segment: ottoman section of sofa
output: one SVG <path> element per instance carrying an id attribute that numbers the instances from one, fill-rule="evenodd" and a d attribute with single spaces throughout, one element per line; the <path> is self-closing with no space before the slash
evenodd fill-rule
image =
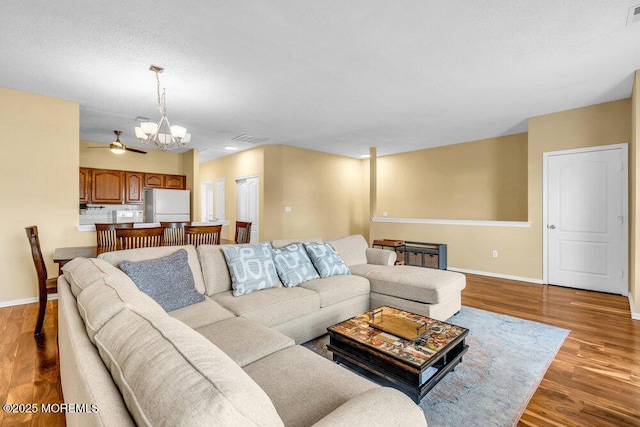
<path id="1" fill-rule="evenodd" d="M 282 334 L 248 319 L 241 317 L 234 317 L 226 320 L 195 329 L 201 334 L 223 351 L 240 366 L 245 366 L 275 352 L 294 345 L 294 340 Z"/>
<path id="2" fill-rule="evenodd" d="M 443 270 L 410 266 L 384 266 L 364 264 L 350 267 L 352 273 L 369 279 L 372 293 L 387 295 L 407 300 L 431 304 L 437 304 L 449 300 L 460 293 L 466 287 L 466 277 L 460 273 Z"/>
<path id="3" fill-rule="evenodd" d="M 266 326 L 273 326 L 305 315 L 320 310 L 320 297 L 316 292 L 298 287 L 290 288 L 280 287 L 260 290 L 236 297 L 232 296 L 232 291 L 221 292 L 211 296 L 214 300 L 237 316 L 241 316 Z"/>

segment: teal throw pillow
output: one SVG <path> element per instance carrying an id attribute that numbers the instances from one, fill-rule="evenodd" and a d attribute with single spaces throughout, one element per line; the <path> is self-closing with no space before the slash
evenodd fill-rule
<path id="1" fill-rule="evenodd" d="M 322 278 L 337 275 L 347 275 L 351 274 L 349 269 L 330 243 L 305 243 L 304 246 L 314 266 Z"/>
<path id="2" fill-rule="evenodd" d="M 224 254 L 231 277 L 233 292 L 233 296 L 240 296 L 258 290 L 271 288 L 281 286 L 273 259 L 271 243 L 263 243 L 259 244 L 235 245 L 223 245 L 221 248 Z"/>
<path id="3" fill-rule="evenodd" d="M 302 243 L 293 243 L 283 248 L 273 249 L 273 257 L 278 275 L 280 279 L 285 287 L 293 287 L 304 282 L 320 278 L 309 257 Z"/>

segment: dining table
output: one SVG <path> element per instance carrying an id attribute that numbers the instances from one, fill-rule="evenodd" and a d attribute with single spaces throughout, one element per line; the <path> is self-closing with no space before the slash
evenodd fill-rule
<path id="1" fill-rule="evenodd" d="M 62 267 L 68 262 L 78 257 L 89 258 L 94 258 L 103 253 L 117 250 L 117 248 L 112 246 L 80 246 L 76 247 L 65 247 L 55 248 L 53 258 L 53 262 L 58 264 L 59 270 L 59 275 L 63 275 Z M 232 244 L 236 244 L 235 240 L 231 240 L 220 238 L 220 245 Z"/>

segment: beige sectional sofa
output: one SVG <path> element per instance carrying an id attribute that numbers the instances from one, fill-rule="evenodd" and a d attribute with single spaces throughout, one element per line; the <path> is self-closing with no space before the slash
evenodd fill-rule
<path id="1" fill-rule="evenodd" d="M 414 267 L 394 266 L 395 253 L 379 249 L 369 249 L 363 236 L 350 236 L 330 242 L 353 273 L 308 281 L 292 288 L 278 287 L 256 291 L 237 297 L 232 296 L 230 275 L 220 246 L 212 245 L 150 248 L 104 253 L 97 259 L 76 259 L 66 264 L 59 280 L 59 346 L 62 387 L 65 403 L 97 405 L 90 410 L 67 414 L 67 425 L 98 426 L 146 425 L 316 426 L 427 425 L 422 410 L 400 391 L 378 385 L 298 345 L 326 333 L 327 327 L 366 311 L 378 301 L 445 319 L 459 310 L 460 292 L 465 284 L 464 275 Z M 204 301 L 168 312 L 143 292 L 118 266 L 124 261 L 152 260 L 175 253 L 179 249 L 185 249 L 196 290 L 204 295 Z M 286 246 L 291 241 L 272 241 L 274 247 Z M 394 282 L 394 274 L 402 280 Z"/>

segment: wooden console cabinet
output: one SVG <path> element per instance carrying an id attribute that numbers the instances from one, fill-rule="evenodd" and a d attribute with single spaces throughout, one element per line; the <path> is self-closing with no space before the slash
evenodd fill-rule
<path id="1" fill-rule="evenodd" d="M 406 265 L 447 270 L 447 244 L 421 242 L 384 239 L 382 240 L 374 240 L 373 246 L 395 251 L 397 254 L 398 263 Z"/>

